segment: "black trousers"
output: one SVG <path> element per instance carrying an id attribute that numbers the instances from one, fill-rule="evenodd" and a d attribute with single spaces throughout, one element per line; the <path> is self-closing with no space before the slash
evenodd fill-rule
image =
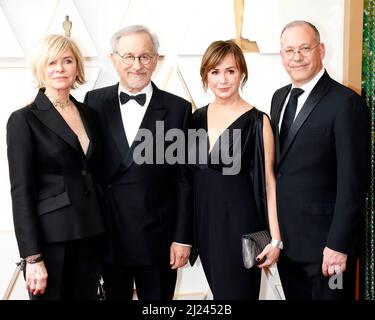
<path id="1" fill-rule="evenodd" d="M 137 296 L 139 300 L 172 300 L 174 293 L 177 275 L 177 270 L 171 270 L 169 263 L 143 266 L 115 266 L 110 264 L 106 264 L 103 271 L 103 275 L 105 296 L 107 300 L 132 300 L 134 283 L 135 282 Z"/>
<path id="2" fill-rule="evenodd" d="M 286 300 L 355 300 L 356 270 L 356 259 L 353 257 L 348 257 L 347 266 L 346 270 L 343 274 L 325 277 L 322 272 L 322 265 L 320 264 L 295 262 L 290 259 L 283 252 L 280 256 L 278 263 L 278 269 Z"/>
<path id="3" fill-rule="evenodd" d="M 102 268 L 104 255 L 104 237 L 100 235 L 88 238 L 58 243 L 48 243 L 43 246 L 43 253 L 44 261 L 48 274 L 46 292 L 42 295 L 33 295 L 29 294 L 30 300 L 96 300 L 100 274 Z"/>

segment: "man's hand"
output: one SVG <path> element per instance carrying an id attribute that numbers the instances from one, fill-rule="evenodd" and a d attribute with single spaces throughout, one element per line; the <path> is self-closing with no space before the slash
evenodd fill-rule
<path id="1" fill-rule="evenodd" d="M 188 261 L 189 256 L 190 254 L 191 248 L 192 247 L 179 244 L 173 242 L 170 248 L 170 264 L 172 269 L 176 269 L 181 267 L 185 265 Z"/>
<path id="2" fill-rule="evenodd" d="M 323 251 L 323 256 L 322 271 L 325 277 L 326 276 L 331 276 L 335 274 L 341 274 L 339 273 L 346 271 L 347 254 L 342 253 L 337 251 L 335 251 L 327 247 L 325 247 Z"/>

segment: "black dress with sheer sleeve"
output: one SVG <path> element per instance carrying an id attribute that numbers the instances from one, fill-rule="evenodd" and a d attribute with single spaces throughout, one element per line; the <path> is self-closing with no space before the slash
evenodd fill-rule
<path id="1" fill-rule="evenodd" d="M 243 263 L 241 238 L 242 234 L 263 230 L 267 224 L 264 161 L 263 132 L 263 112 L 253 108 L 237 118 L 219 137 L 210 152 L 208 136 L 190 145 L 189 151 L 195 147 L 196 159 L 202 159 L 190 165 L 193 172 L 194 182 L 195 218 L 195 233 L 197 250 L 201 260 L 205 274 L 215 299 L 225 299 L 254 300 L 258 299 L 260 286 L 261 272 L 260 268 L 245 269 Z M 208 106 L 199 109 L 194 113 L 192 121 L 192 128 L 196 130 L 203 129 L 207 133 L 207 112 Z M 237 167 L 229 162 L 230 157 L 237 160 Z M 206 152 L 206 163 L 202 161 L 205 157 L 198 153 Z"/>

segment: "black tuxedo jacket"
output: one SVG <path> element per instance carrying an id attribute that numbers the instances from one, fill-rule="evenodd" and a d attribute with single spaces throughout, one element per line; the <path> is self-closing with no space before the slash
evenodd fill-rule
<path id="1" fill-rule="evenodd" d="M 358 239 L 358 228 L 368 185 L 369 170 L 370 124 L 368 111 L 361 97 L 351 90 L 335 81 L 325 72 L 310 94 L 291 127 L 282 152 L 280 152 L 279 127 L 280 114 L 291 85 L 281 88 L 273 94 L 271 109 L 271 118 L 276 140 L 276 169 L 278 217 L 286 254 L 295 261 L 310 263 L 321 263 L 324 246 L 343 253 L 354 253 Z"/>
<path id="2" fill-rule="evenodd" d="M 92 121 L 92 116 L 87 107 L 77 101 L 71 96 L 70 98 L 78 109 L 90 140 L 90 146 L 86 157 L 81 147 L 77 137 L 41 90 L 31 104 L 12 113 L 7 123 L 7 146 L 15 232 L 21 257 L 27 256 L 42 252 L 43 243 L 68 241 L 96 235 L 104 232 L 104 223 L 97 193 L 97 185 L 92 174 L 90 164 L 96 148 L 96 137 Z"/>
<path id="3" fill-rule="evenodd" d="M 176 164 L 137 164 L 133 158 L 133 151 L 140 143 L 136 138 L 133 144 L 129 147 L 123 125 L 118 98 L 118 84 L 112 86 L 91 91 L 86 94 L 85 101 L 95 112 L 99 121 L 99 126 L 104 148 L 101 164 L 101 179 L 106 196 L 109 243 L 108 250 L 108 262 L 117 265 L 143 265 L 157 263 L 163 258 L 169 257 L 169 248 L 173 241 L 190 245 L 192 241 L 192 199 L 191 184 L 187 166 Z M 155 146 L 156 142 L 155 136 L 156 121 L 164 121 L 165 131 L 177 128 L 187 132 L 192 111 L 190 103 L 183 99 L 159 89 L 153 83 L 153 94 L 140 128 L 148 129 L 152 132 L 154 160 L 156 152 Z M 172 142 L 158 141 L 166 149 Z"/>

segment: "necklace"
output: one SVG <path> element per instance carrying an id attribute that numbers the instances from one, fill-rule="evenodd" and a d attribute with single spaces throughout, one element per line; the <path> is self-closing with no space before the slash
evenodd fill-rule
<path id="1" fill-rule="evenodd" d="M 55 107 L 57 111 L 62 117 L 67 124 L 77 137 L 78 140 L 85 154 L 87 153 L 88 148 L 90 141 L 89 137 L 88 137 L 81 118 L 78 110 L 72 102 L 71 107 L 67 108 L 70 102 L 69 98 L 65 101 L 53 101 L 50 99 Z"/>
<path id="2" fill-rule="evenodd" d="M 52 102 L 54 106 L 59 108 L 63 109 L 70 104 L 70 100 L 68 99 L 64 101 L 58 100 L 56 100 Z"/>
<path id="3" fill-rule="evenodd" d="M 52 96 L 46 94 L 46 95 L 52 103 L 56 108 L 60 108 L 63 109 L 70 104 L 70 100 L 69 97 L 65 100 L 54 99 Z"/>

